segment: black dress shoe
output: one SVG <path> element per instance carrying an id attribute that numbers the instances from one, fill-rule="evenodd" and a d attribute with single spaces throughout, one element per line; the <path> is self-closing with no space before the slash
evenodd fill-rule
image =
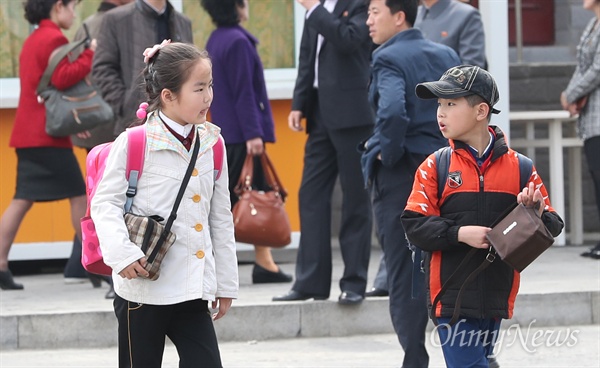
<path id="1" fill-rule="evenodd" d="M 291 282 L 293 278 L 291 275 L 285 273 L 279 268 L 278 272 L 273 272 L 268 270 L 257 264 L 254 264 L 252 275 L 252 280 L 254 284 L 267 283 L 284 283 Z"/>
<path id="2" fill-rule="evenodd" d="M 385 297 L 389 296 L 389 294 L 388 290 L 386 290 L 378 288 L 372 288 L 371 290 L 365 293 L 365 297 Z"/>
<path id="3" fill-rule="evenodd" d="M 581 256 L 586 257 L 588 257 L 594 259 L 600 259 L 600 244 L 599 244 L 585 252 L 582 253 Z"/>
<path id="4" fill-rule="evenodd" d="M 0 288 L 3 290 L 20 290 L 24 289 L 23 285 L 22 284 L 18 284 L 14 282 L 12 274 L 9 269 L 5 271 L 0 271 Z"/>
<path id="5" fill-rule="evenodd" d="M 364 300 L 363 296 L 357 293 L 350 291 L 343 291 L 339 297 L 338 302 L 338 303 L 344 305 L 355 305 L 359 304 Z"/>
<path id="6" fill-rule="evenodd" d="M 290 290 L 287 294 L 279 296 L 274 297 L 273 296 L 272 301 L 301 301 L 311 299 L 319 300 L 323 300 L 328 299 L 328 297 L 303 293 L 294 290 Z"/>

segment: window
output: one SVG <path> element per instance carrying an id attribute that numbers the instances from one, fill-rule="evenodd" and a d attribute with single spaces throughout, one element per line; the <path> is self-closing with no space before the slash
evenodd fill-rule
<path id="1" fill-rule="evenodd" d="M 286 99 L 291 97 L 294 82 L 296 75 L 296 57 L 303 25 L 304 9 L 294 0 L 252 0 L 250 4 L 250 19 L 244 26 L 259 39 L 258 50 L 264 65 L 269 97 L 273 99 Z M 18 72 L 18 60 L 23 43 L 33 28 L 25 21 L 22 1 L 18 0 L 0 1 L 0 108 L 16 107 L 19 93 Z M 210 33 L 214 28 L 210 18 L 201 7 L 200 0 L 169 0 L 176 10 L 181 11 L 192 20 L 195 44 L 203 48 Z M 82 20 L 95 13 L 100 1 L 87 0 L 79 3 L 76 8 L 77 17 L 71 29 L 65 32 L 68 39 L 72 39 Z"/>

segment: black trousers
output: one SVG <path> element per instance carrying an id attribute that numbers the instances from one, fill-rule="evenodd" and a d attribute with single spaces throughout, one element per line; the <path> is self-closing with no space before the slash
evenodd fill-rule
<path id="1" fill-rule="evenodd" d="M 428 367 L 429 358 L 425 346 L 425 331 L 428 319 L 425 290 L 421 291 L 420 296 L 416 299 L 412 299 L 411 295 L 412 287 L 412 257 L 400 219 L 412 189 L 415 171 L 419 164 L 428 156 L 406 153 L 399 163 L 393 168 L 384 167 L 379 160 L 376 164 L 374 179 L 370 188 L 378 237 L 383 250 L 388 277 L 387 281 L 389 289 L 390 312 L 393 326 L 405 354 L 402 367 Z M 419 273 L 420 278 L 425 276 Z"/>
<path id="2" fill-rule="evenodd" d="M 207 301 L 201 300 L 194 300 L 172 305 L 152 305 L 130 302 L 117 295 L 114 301 L 114 308 L 118 323 L 119 368 L 161 368 L 166 336 L 172 341 L 176 348 L 180 359 L 179 368 L 194 368 L 203 367 L 210 368 L 222 366 L 215 332 Z"/>
<path id="3" fill-rule="evenodd" d="M 360 155 L 357 149 L 358 144 L 372 133 L 372 127 L 368 125 L 343 129 L 329 129 L 322 120 L 317 105 L 314 110 L 317 114 L 308 117 L 310 128 L 308 138 L 305 146 L 304 163 L 299 199 L 301 234 L 297 256 L 295 280 L 292 290 L 327 298 L 330 294 L 332 273 L 331 222 L 331 206 L 333 191 L 338 175 L 342 191 L 342 209 L 339 236 L 340 247 L 344 266 L 344 272 L 340 280 L 340 289 L 364 295 L 366 286 L 371 244 L 372 224 L 372 214 L 367 190 L 364 188 L 360 163 Z"/>
<path id="4" fill-rule="evenodd" d="M 588 165 L 589 171 L 593 181 L 595 192 L 595 197 L 599 216 L 600 214 L 600 160 L 598 159 L 600 156 L 600 136 L 596 136 L 591 138 L 584 141 L 584 151 L 586 156 L 586 160 Z"/>

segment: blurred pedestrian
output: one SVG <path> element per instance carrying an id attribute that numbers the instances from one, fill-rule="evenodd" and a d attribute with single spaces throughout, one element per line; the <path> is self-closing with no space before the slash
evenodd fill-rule
<path id="1" fill-rule="evenodd" d="M 258 40 L 240 25 L 249 19 L 249 0 L 202 0 L 201 3 L 217 27 L 209 37 L 206 47 L 213 63 L 213 78 L 215 82 L 214 99 L 211 109 L 211 121 L 220 127 L 226 144 L 229 173 L 229 188 L 232 208 L 239 198 L 234 192 L 247 154 L 260 155 L 264 152 L 266 142 L 273 143 L 275 139 L 273 118 L 266 88 L 263 66 L 256 48 Z M 271 283 L 292 282 L 292 277 L 282 271 L 273 259 L 270 248 L 256 243 L 255 247 L 255 260 L 252 276 L 253 283 Z M 260 190 L 269 190 L 258 158 L 254 164 L 258 175 L 254 175 L 253 188 Z"/>
<path id="2" fill-rule="evenodd" d="M 372 216 L 367 192 L 361 184 L 360 155 L 355 147 L 372 132 L 373 114 L 368 102 L 369 62 L 372 45 L 365 22 L 367 17 L 367 7 L 364 0 L 296 0 L 307 10 L 300 48 L 298 72 L 288 124 L 293 131 L 299 132 L 303 131 L 301 120 L 306 117 L 306 130 L 308 137 L 305 148 L 302 178 L 299 195 L 300 224 L 301 232 L 296 264 L 296 280 L 290 291 L 285 295 L 273 297 L 273 301 L 282 301 L 314 299 L 326 299 L 330 296 L 332 271 L 331 222 L 331 203 L 334 186 L 338 177 L 342 190 L 341 221 L 339 235 L 340 248 L 344 263 L 344 272 L 340 280 L 341 293 L 337 301 L 341 304 L 359 304 L 364 299 L 371 245 L 372 225 Z"/>
<path id="3" fill-rule="evenodd" d="M 84 216 L 86 209 L 85 185 L 79 165 L 74 155 L 70 137 L 50 137 L 45 130 L 46 116 L 44 104 L 38 101 L 36 90 L 51 57 L 59 47 L 69 42 L 60 29 L 68 30 L 72 26 L 75 16 L 76 0 L 28 0 L 24 3 L 25 17 L 30 24 L 38 26 L 25 41 L 19 59 L 20 95 L 13 129 L 10 140 L 10 146 L 16 148 L 17 160 L 17 174 L 16 193 L 0 219 L 0 289 L 23 289 L 23 285 L 15 283 L 8 267 L 8 255 L 22 220 L 35 202 L 43 202 L 70 199 L 71 221 L 76 233 L 76 238 L 81 239 L 80 218 Z M 72 63 L 68 57 L 59 62 L 51 77 L 51 85 L 60 90 L 67 89 L 82 80 L 89 73 L 97 40 L 91 40 L 88 47 Z"/>
<path id="4" fill-rule="evenodd" d="M 573 75 L 566 89 L 562 92 L 560 100 L 563 108 L 573 115 L 579 114 L 577 128 L 578 135 L 584 142 L 584 150 L 588 167 L 594 184 L 597 209 L 600 216 L 600 159 L 600 101 L 600 0 L 583 0 L 583 8 L 594 13 L 594 17 L 589 21 L 581 36 L 577 49 L 577 65 Z M 581 256 L 600 260 L 600 241 L 594 247 L 581 254 Z"/>

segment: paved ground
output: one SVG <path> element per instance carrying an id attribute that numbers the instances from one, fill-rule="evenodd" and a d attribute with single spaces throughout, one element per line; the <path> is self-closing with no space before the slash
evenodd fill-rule
<path id="1" fill-rule="evenodd" d="M 277 340 L 221 343 L 220 347 L 224 367 L 400 367 L 403 355 L 395 336 L 391 334 L 329 338 L 302 338 Z M 600 326 L 587 326 L 521 329 L 511 328 L 503 330 L 503 340 L 497 346 L 497 359 L 503 368 L 512 367 L 600 367 Z M 104 349 L 44 350 L 20 350 L 0 352 L 0 364 L 1 368 L 34 367 L 38 368 L 55 367 L 68 368 L 73 367 L 84 368 L 117 367 L 117 348 Z M 441 352 L 435 341 L 432 345 L 431 334 L 428 334 L 428 348 L 430 355 L 430 367 L 445 367 Z M 162 367 L 177 367 L 178 358 L 174 346 L 167 346 Z"/>
<path id="2" fill-rule="evenodd" d="M 93 289 L 89 283 L 65 285 L 61 274 L 39 274 L 15 277 L 16 281 L 25 285 L 25 291 L 0 291 L 0 316 L 62 312 L 99 311 L 112 311 L 112 301 L 103 299 L 108 288 L 105 284 L 101 289 Z M 600 261 L 583 258 L 578 255 L 588 247 L 560 247 L 554 246 L 544 253 L 522 273 L 520 294 L 552 293 L 600 290 Z M 251 280 L 252 264 L 245 263 L 239 265 L 240 288 L 239 299 L 234 302 L 234 306 L 251 305 L 270 303 L 273 296 L 283 294 L 291 288 L 291 284 L 252 284 Z M 339 249 L 333 248 L 333 270 L 330 300 L 337 300 L 340 290 L 338 285 L 343 267 Z M 295 251 L 283 249 L 274 251 L 275 257 L 282 262 L 281 267 L 287 272 L 294 274 Z M 381 251 L 374 246 L 372 253 L 369 271 L 369 289 L 376 273 Z M 247 258 L 248 254 L 240 254 L 240 260 Z"/>
<path id="3" fill-rule="evenodd" d="M 361 334 L 352 336 L 315 338 L 292 338 L 261 341 L 233 341 L 220 343 L 224 367 L 400 367 L 403 354 L 394 334 Z M 499 344 L 498 359 L 503 367 L 600 367 L 600 325 L 596 317 L 591 325 L 570 325 L 563 320 L 564 316 L 556 316 L 559 327 L 549 324 L 544 325 L 533 323 L 532 327 L 511 325 L 509 320 L 504 323 L 504 340 Z M 61 273 L 20 276 L 17 280 L 25 285 L 25 291 L 0 291 L 0 316 L 65 313 L 84 311 L 112 311 L 112 302 L 103 298 L 106 288 L 94 289 L 88 284 L 64 285 Z M 600 262 L 578 256 L 586 247 L 552 247 L 522 273 L 521 294 L 551 294 L 585 291 L 600 292 Z M 0 351 L 0 368 L 21 367 L 116 367 L 117 349 L 113 348 L 95 348 L 36 350 L 21 349 Z M 262 309 L 273 304 L 270 297 L 289 291 L 291 284 L 253 285 L 250 277 L 252 264 L 240 264 L 240 298 L 234 304 L 242 306 L 255 306 Z M 334 270 L 330 302 L 335 300 L 339 292 L 338 284 L 342 267 L 339 250 L 334 248 Z M 283 269 L 293 273 L 295 256 L 293 252 L 283 250 L 275 252 Z M 440 349 L 432 345 L 431 334 L 427 334 L 432 367 L 445 366 Z M 177 357 L 174 347 L 167 345 L 163 367 L 177 367 Z M 378 249 L 374 248 L 369 273 L 369 287 L 375 274 L 380 254 Z M 549 314 L 554 306 L 545 303 L 532 307 L 541 314 Z M 600 315 L 600 310 L 591 314 Z"/>

